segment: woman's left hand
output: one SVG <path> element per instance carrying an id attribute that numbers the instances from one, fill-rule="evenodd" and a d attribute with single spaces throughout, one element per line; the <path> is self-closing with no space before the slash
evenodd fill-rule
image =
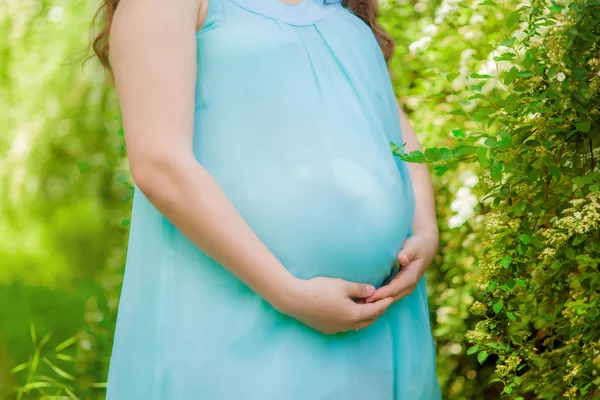
<path id="1" fill-rule="evenodd" d="M 397 257 L 400 264 L 400 271 L 388 284 L 377 289 L 375 293 L 364 301 L 366 302 L 372 302 L 380 300 L 387 297 L 391 297 L 396 301 L 412 293 L 427 268 L 437 253 L 439 241 L 439 236 L 438 232 L 425 232 L 412 235 L 405 241 L 402 248 Z"/>

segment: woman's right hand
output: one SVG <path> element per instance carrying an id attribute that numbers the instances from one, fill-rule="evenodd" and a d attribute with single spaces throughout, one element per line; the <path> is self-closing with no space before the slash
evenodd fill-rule
<path id="1" fill-rule="evenodd" d="M 284 305 L 275 308 L 282 312 L 325 334 L 333 334 L 353 330 L 357 330 L 366 328 L 382 315 L 393 302 L 393 298 L 385 298 L 372 303 L 359 303 L 359 301 L 367 298 L 375 292 L 375 288 L 371 285 L 350 282 L 338 278 L 317 277 L 307 280 L 297 279 L 295 289 Z"/>

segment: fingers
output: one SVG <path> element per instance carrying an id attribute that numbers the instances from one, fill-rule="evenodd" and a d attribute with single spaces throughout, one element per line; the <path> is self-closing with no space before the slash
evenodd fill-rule
<path id="1" fill-rule="evenodd" d="M 376 291 L 375 287 L 371 285 L 348 282 L 346 292 L 349 296 L 354 298 L 363 299 L 373 295 Z"/>
<path id="2" fill-rule="evenodd" d="M 377 318 L 375 318 L 365 321 L 358 322 L 358 323 L 354 325 L 352 329 L 356 331 L 364 329 L 371 325 L 371 324 L 377 320 Z"/>
<path id="3" fill-rule="evenodd" d="M 419 277 L 409 271 L 401 272 L 391 280 L 389 284 L 380 288 L 371 296 L 366 299 L 366 303 L 374 302 L 383 299 L 387 297 L 391 297 L 395 300 L 399 299 L 401 294 L 405 293 L 404 295 L 410 294 L 419 281 Z"/>
<path id="4" fill-rule="evenodd" d="M 399 252 L 397 258 L 397 259 L 400 264 L 404 266 L 408 264 L 411 260 L 415 258 L 415 256 L 414 252 L 408 249 Z"/>
<path id="5" fill-rule="evenodd" d="M 357 312 L 355 320 L 355 324 L 371 320 L 372 319 L 376 319 L 382 315 L 386 310 L 394 301 L 392 297 L 387 297 L 381 300 L 371 303 L 357 304 Z"/>

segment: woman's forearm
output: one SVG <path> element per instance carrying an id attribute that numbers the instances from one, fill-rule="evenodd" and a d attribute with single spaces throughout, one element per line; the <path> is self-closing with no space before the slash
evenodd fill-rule
<path id="1" fill-rule="evenodd" d="M 416 204 L 415 213 L 415 217 L 413 223 L 413 234 L 427 234 L 438 240 L 439 230 L 436 217 L 435 202 L 433 187 L 428 164 L 408 163 L 408 168 L 413 184 Z M 410 122 L 399 106 L 399 109 L 403 139 L 406 144 L 406 152 L 417 150 L 423 151 Z"/>
<path id="2" fill-rule="evenodd" d="M 278 309 L 285 308 L 293 293 L 297 279 L 289 272 L 267 248 L 246 223 L 228 199 L 214 178 L 199 164 L 191 153 L 181 154 L 181 150 L 178 154 L 166 154 L 157 158 L 138 159 L 132 171 L 137 185 L 153 205 L 199 248 L 245 283 L 258 294 Z"/>

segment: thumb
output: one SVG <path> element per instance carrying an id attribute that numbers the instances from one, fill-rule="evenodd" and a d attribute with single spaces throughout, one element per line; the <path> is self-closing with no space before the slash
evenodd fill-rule
<path id="1" fill-rule="evenodd" d="M 366 298 L 374 294 L 376 290 L 374 286 L 367 284 L 352 283 L 350 282 L 347 286 L 346 292 L 350 297 L 359 298 Z"/>
<path id="2" fill-rule="evenodd" d="M 406 266 L 409 262 L 415 258 L 415 251 L 411 249 L 402 249 L 398 254 L 397 258 L 400 264 L 404 266 Z"/>

